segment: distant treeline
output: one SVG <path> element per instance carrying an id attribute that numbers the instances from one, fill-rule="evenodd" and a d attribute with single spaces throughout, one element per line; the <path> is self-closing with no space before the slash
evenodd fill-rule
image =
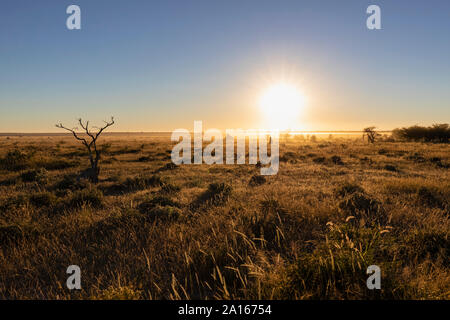
<path id="1" fill-rule="evenodd" d="M 412 141 L 438 142 L 443 143 L 448 143 L 450 140 L 450 128 L 449 124 L 433 124 L 432 126 L 426 127 L 415 125 L 410 127 L 398 128 L 393 130 L 392 134 L 394 138 L 403 140 Z"/>

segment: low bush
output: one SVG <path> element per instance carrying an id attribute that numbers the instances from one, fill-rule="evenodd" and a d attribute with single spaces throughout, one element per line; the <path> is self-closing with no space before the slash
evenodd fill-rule
<path id="1" fill-rule="evenodd" d="M 393 136 L 398 139 L 410 141 L 418 141 L 433 142 L 448 143 L 450 140 L 450 128 L 449 124 L 434 124 L 430 127 L 424 127 L 416 125 L 415 126 L 399 128 L 393 130 Z"/>
<path id="2" fill-rule="evenodd" d="M 197 198 L 193 204 L 194 206 L 198 206 L 204 204 L 209 204 L 215 206 L 223 204 L 227 201 L 230 196 L 232 192 L 232 186 L 226 183 L 213 183 L 208 186 L 208 189 L 204 192 Z"/>
<path id="3" fill-rule="evenodd" d="M 285 152 L 279 159 L 280 162 L 284 162 L 295 163 L 297 162 L 298 155 L 296 153 L 292 152 Z"/>
<path id="4" fill-rule="evenodd" d="M 338 203 L 338 206 L 341 211 L 348 216 L 352 216 L 356 218 L 361 224 L 366 225 L 385 225 L 388 221 L 388 217 L 382 206 L 380 202 L 363 193 L 355 192 L 346 197 Z"/>
<path id="5" fill-rule="evenodd" d="M 341 158 L 342 157 L 340 157 L 336 155 L 335 155 L 331 157 L 332 164 L 333 163 L 337 165 L 342 165 L 344 164 Z"/>
<path id="6" fill-rule="evenodd" d="M 72 161 L 61 159 L 45 159 L 45 160 L 37 162 L 36 164 L 37 166 L 45 168 L 47 170 L 61 170 L 75 167 L 79 165 L 79 161 Z"/>
<path id="7" fill-rule="evenodd" d="M 138 207 L 141 213 L 143 213 L 147 212 L 156 206 L 164 206 L 181 207 L 181 205 L 177 202 L 173 200 L 169 197 L 162 195 L 158 195 L 148 200 L 143 201 Z"/>
<path id="8" fill-rule="evenodd" d="M 396 166 L 392 165 L 385 165 L 384 168 L 385 170 L 393 172 L 398 172 L 398 170 Z"/>
<path id="9" fill-rule="evenodd" d="M 91 187 L 86 189 L 76 191 L 69 195 L 69 198 L 66 204 L 67 207 L 72 208 L 80 208 L 86 205 L 95 208 L 102 208 L 104 205 L 104 197 L 102 192 L 96 188 Z"/>
<path id="10" fill-rule="evenodd" d="M 150 221 L 174 221 L 178 219 L 181 215 L 181 211 L 179 208 L 171 206 L 161 206 L 157 205 L 146 212 L 146 218 Z"/>
<path id="11" fill-rule="evenodd" d="M 418 189 L 416 194 L 418 203 L 421 205 L 428 207 L 435 208 L 444 208 L 445 204 L 439 192 L 430 188 L 422 186 Z"/>
<path id="12" fill-rule="evenodd" d="M 176 169 L 178 166 L 172 162 L 170 162 L 161 167 L 156 170 L 156 172 L 168 171 Z"/>
<path id="13" fill-rule="evenodd" d="M 48 174 L 46 169 L 42 168 L 39 169 L 29 170 L 21 174 L 20 177 L 24 182 L 36 182 L 41 184 L 45 184 L 48 180 Z"/>
<path id="14" fill-rule="evenodd" d="M 253 186 L 258 186 L 263 184 L 267 181 L 265 177 L 261 175 L 255 175 L 250 178 L 249 185 L 255 187 Z"/>
<path id="15" fill-rule="evenodd" d="M 358 185 L 353 183 L 347 182 L 345 182 L 340 186 L 336 188 L 335 193 L 336 195 L 340 197 L 344 197 L 351 194 L 356 193 L 364 193 L 364 189 Z"/>
<path id="16" fill-rule="evenodd" d="M 149 177 L 143 176 L 139 176 L 132 178 L 127 177 L 124 181 L 116 183 L 105 188 L 105 192 L 108 194 L 117 194 L 133 192 L 146 189 L 150 187 L 154 187 L 161 186 L 163 183 L 162 179 L 157 175 L 153 175 Z"/>
<path id="17" fill-rule="evenodd" d="M 439 259 L 444 263 L 450 259 L 450 238 L 448 232 L 444 232 L 432 230 L 420 230 L 416 229 L 407 235 L 404 242 L 408 257 L 415 257 L 421 261 L 430 258 L 435 262 Z"/>
<path id="18" fill-rule="evenodd" d="M 81 190 L 87 188 L 91 185 L 89 181 L 87 179 L 83 179 L 78 176 L 79 175 L 73 174 L 67 174 L 69 175 L 64 175 L 62 179 L 57 183 L 55 184 L 54 189 L 61 191 L 62 190 Z"/>
<path id="19" fill-rule="evenodd" d="M 326 159 L 324 158 L 326 157 L 315 157 L 317 158 L 313 158 L 313 162 L 319 164 L 320 164 L 324 163 Z"/>
<path id="20" fill-rule="evenodd" d="M 167 194 L 175 194 L 181 191 L 181 187 L 180 186 L 169 183 L 165 183 L 161 185 L 160 193 Z"/>
<path id="21" fill-rule="evenodd" d="M 10 151 L 1 159 L 0 160 L 0 167 L 6 170 L 13 171 L 17 171 L 25 169 L 30 167 L 30 163 L 33 156 L 33 153 L 25 153 L 17 149 L 13 149 L 15 150 Z"/>
<path id="22" fill-rule="evenodd" d="M 57 201 L 57 197 L 52 193 L 47 191 L 43 192 L 37 193 L 31 195 L 29 199 L 30 203 L 36 207 L 38 208 L 43 207 L 50 207 L 55 205 Z"/>

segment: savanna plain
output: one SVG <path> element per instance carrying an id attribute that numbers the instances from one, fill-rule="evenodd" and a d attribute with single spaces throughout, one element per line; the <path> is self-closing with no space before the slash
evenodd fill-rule
<path id="1" fill-rule="evenodd" d="M 98 139 L 102 154 L 99 182 L 93 184 L 79 175 L 90 164 L 85 149 L 72 135 L 45 136 L 0 136 L 0 299 L 450 299 L 450 174 L 450 144 L 442 143 L 397 141 L 386 135 L 372 143 L 362 140 L 361 135 L 312 137 L 301 136 L 280 136 L 280 167 L 277 175 L 261 177 L 259 165 L 173 165 L 170 157 L 173 145 L 169 136 L 106 133 Z M 381 290 L 368 290 L 366 268 L 374 264 L 381 268 Z M 81 290 L 68 290 L 66 268 L 77 264 L 81 270 Z"/>

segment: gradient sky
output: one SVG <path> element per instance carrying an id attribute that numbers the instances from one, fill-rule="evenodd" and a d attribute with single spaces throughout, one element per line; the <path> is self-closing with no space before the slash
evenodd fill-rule
<path id="1" fill-rule="evenodd" d="M 68 126 L 75 125 L 78 116 L 100 122 L 113 114 L 118 121 L 111 131 L 171 131 L 177 128 L 192 129 L 194 120 L 203 120 L 204 128 L 257 128 L 261 120 L 261 113 L 257 106 L 258 99 L 269 84 L 282 80 L 292 82 L 299 86 L 307 99 L 306 107 L 299 120 L 299 128 L 306 130 L 358 130 L 371 124 L 386 129 L 407 125 L 450 122 L 450 1 L 378 0 L 317 1 L 215 0 L 152 1 L 136 0 L 82 0 L 62 1 L 2 0 L 0 4 L 0 132 L 59 132 L 53 125 L 60 121 Z M 71 31 L 66 29 L 66 7 L 74 3 L 81 7 L 82 29 Z M 366 9 L 371 3 L 381 6 L 382 30 L 367 30 L 366 25 Z"/>

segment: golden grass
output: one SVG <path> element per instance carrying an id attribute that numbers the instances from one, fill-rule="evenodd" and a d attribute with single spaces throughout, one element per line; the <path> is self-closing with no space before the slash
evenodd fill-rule
<path id="1" fill-rule="evenodd" d="M 24 168 L 0 170 L 0 299 L 19 299 L 450 299 L 449 243 L 450 183 L 450 145 L 443 144 L 380 142 L 370 146 L 359 139 L 318 139 L 316 143 L 298 138 L 282 138 L 280 146 L 280 169 L 277 175 L 258 180 L 259 169 L 252 165 L 182 165 L 176 168 L 169 167 L 172 144 L 167 137 L 151 137 L 140 135 L 105 135 L 102 142 L 105 146 L 99 185 L 76 180 L 76 174 L 88 165 L 83 149 L 70 137 L 0 137 L 0 159 L 15 148 L 28 155 Z M 382 271 L 382 289 L 376 292 L 366 289 L 366 267 L 371 264 L 379 265 Z M 73 264 L 81 267 L 82 291 L 66 289 L 67 267 Z"/>

